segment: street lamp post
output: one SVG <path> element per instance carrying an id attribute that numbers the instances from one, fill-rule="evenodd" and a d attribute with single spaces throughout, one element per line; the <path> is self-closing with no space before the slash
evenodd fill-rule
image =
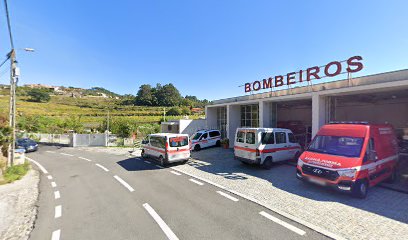
<path id="1" fill-rule="evenodd" d="M 19 68 L 17 66 L 16 56 L 16 52 L 14 48 L 13 48 L 8 55 L 8 59 L 9 58 L 11 63 L 10 74 L 10 95 L 9 118 L 9 125 L 11 129 L 11 141 L 9 145 L 8 152 L 8 167 L 13 166 L 14 162 L 15 151 L 16 131 L 16 91 L 18 79 L 20 72 Z M 34 49 L 30 48 L 26 48 L 22 49 L 28 52 L 34 52 Z"/>

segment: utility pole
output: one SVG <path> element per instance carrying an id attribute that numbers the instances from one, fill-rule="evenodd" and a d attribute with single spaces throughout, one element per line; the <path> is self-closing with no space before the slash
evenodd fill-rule
<path id="1" fill-rule="evenodd" d="M 165 113 L 166 115 L 165 108 L 164 106 L 163 113 L 163 122 L 164 122 L 167 120 L 165 119 L 166 117 Z"/>
<path id="2" fill-rule="evenodd" d="M 107 132 L 109 135 L 109 111 L 108 109 L 107 118 Z"/>
<path id="3" fill-rule="evenodd" d="M 16 58 L 15 49 L 12 49 L 8 56 L 11 62 L 10 75 L 10 95 L 9 118 L 9 125 L 12 131 L 11 136 L 11 141 L 9 146 L 8 157 L 8 167 L 13 166 L 14 162 L 15 149 L 16 133 L 16 90 L 19 73 L 19 71 L 17 67 L 17 63 Z"/>

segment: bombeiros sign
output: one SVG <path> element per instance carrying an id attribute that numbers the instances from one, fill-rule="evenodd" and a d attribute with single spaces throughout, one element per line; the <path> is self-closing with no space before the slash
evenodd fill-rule
<path id="1" fill-rule="evenodd" d="M 245 83 L 245 92 L 258 91 L 263 89 L 267 89 L 281 87 L 285 85 L 289 86 L 295 84 L 304 82 L 308 82 L 313 80 L 328 77 L 334 77 L 340 74 L 347 73 L 353 73 L 361 71 L 363 69 L 363 65 L 361 61 L 363 60 L 361 56 L 354 56 L 344 61 L 333 61 L 321 67 L 317 66 L 311 67 L 305 70 L 301 70 L 297 72 L 291 72 L 284 75 L 278 75 L 274 77 L 270 77 L 261 81 L 255 81 L 251 83 Z M 344 73 L 344 69 L 346 70 Z"/>

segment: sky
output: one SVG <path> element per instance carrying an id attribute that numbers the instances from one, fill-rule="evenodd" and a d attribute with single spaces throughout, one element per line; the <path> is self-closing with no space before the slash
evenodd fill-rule
<path id="1" fill-rule="evenodd" d="M 323 65 L 334 60 L 344 60 L 356 55 L 363 56 L 364 69 L 353 77 L 398 70 L 408 68 L 408 2 L 404 0 L 386 1 L 316 1 L 204 0 L 148 0 L 144 1 L 130 0 L 103 1 L 89 0 L 9 0 L 12 29 L 21 73 L 19 84 L 37 83 L 88 88 L 98 86 L 122 94 L 136 94 L 140 84 L 162 84 L 173 83 L 183 95 L 194 95 L 201 99 L 212 100 L 244 95 L 244 88 L 239 86 L 245 83 L 318 65 Z M 6 56 L 10 49 L 3 3 L 0 7 L 0 56 Z M 9 78 L 6 65 L 0 68 L 0 84 L 8 84 Z M 21 51 L 25 47 L 35 48 L 35 53 Z"/>

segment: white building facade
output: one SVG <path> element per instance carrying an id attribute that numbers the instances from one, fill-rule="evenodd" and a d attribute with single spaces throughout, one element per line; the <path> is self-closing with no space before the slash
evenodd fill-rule
<path id="1" fill-rule="evenodd" d="M 294 87 L 261 93 L 230 98 L 213 101 L 211 105 L 207 105 L 205 111 L 208 126 L 216 126 L 221 130 L 224 137 L 230 138 L 230 146 L 233 147 L 233 141 L 236 129 L 240 127 L 283 127 L 288 128 L 297 133 L 302 142 L 305 146 L 323 125 L 332 121 L 367 121 L 371 123 L 389 123 L 393 125 L 400 137 L 408 132 L 408 70 L 396 71 L 366 76 L 304 86 Z"/>

